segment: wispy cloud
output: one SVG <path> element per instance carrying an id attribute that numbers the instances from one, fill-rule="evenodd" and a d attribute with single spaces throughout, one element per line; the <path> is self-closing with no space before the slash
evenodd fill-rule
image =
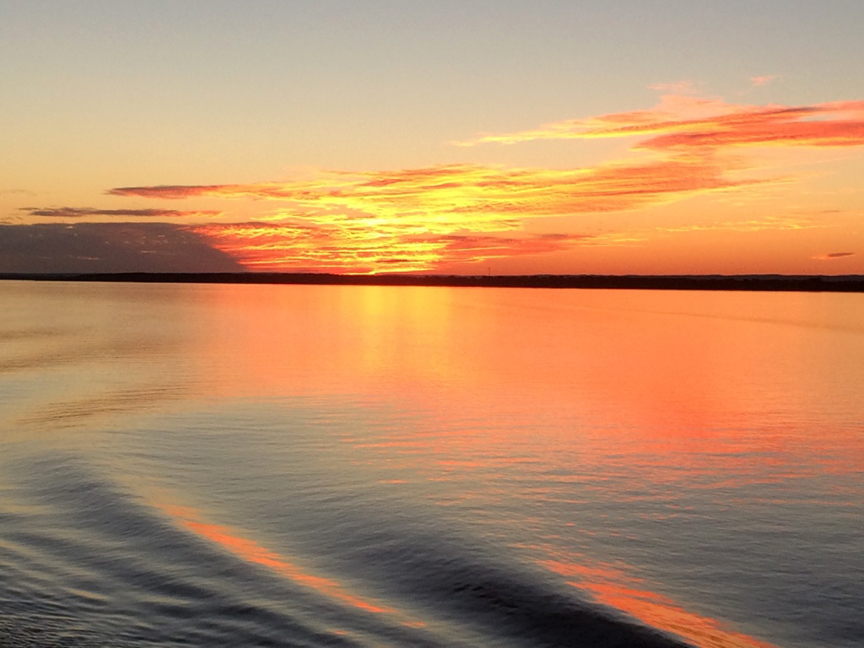
<path id="1" fill-rule="evenodd" d="M 787 216 L 783 217 L 767 217 L 754 219 L 690 224 L 671 227 L 656 227 L 655 231 L 671 233 L 715 231 L 725 231 L 744 232 L 767 231 L 802 230 L 824 228 L 827 224 L 804 217 Z"/>
<path id="2" fill-rule="evenodd" d="M 542 139 L 577 139 L 627 137 L 645 137 L 634 148 L 661 150 L 692 148 L 719 149 L 734 146 L 766 146 L 773 145 L 823 147 L 864 146 L 864 101 L 835 102 L 793 107 L 775 105 L 761 106 L 728 104 L 720 100 L 685 96 L 670 95 L 663 98 L 660 105 L 651 110 L 617 113 L 553 123 L 534 129 L 512 133 L 482 135 L 475 139 L 456 143 L 465 146 L 487 143 L 509 144 Z"/>
<path id="3" fill-rule="evenodd" d="M 33 216 L 52 218 L 61 218 L 74 219 L 89 218 L 101 216 L 110 217 L 135 218 L 176 218 L 194 216 L 216 216 L 221 215 L 221 211 L 201 210 L 186 211 L 165 209 L 104 209 L 68 207 L 48 208 L 25 207 L 19 209 Z"/>
<path id="4" fill-rule="evenodd" d="M 694 82 L 688 80 L 670 83 L 658 83 L 647 86 L 650 89 L 679 95 L 688 94 L 696 93 L 696 87 Z"/>
<path id="5" fill-rule="evenodd" d="M 837 102 L 837 103 L 800 107 L 777 107 L 757 108 L 730 113 L 691 124 L 669 124 L 657 130 L 660 134 L 641 143 L 638 147 L 652 149 L 677 149 L 701 147 L 714 149 L 747 146 L 843 147 L 864 145 L 864 102 Z"/>
<path id="6" fill-rule="evenodd" d="M 750 78 L 751 85 L 754 87 L 760 87 L 765 86 L 773 82 L 777 77 L 774 75 L 766 75 L 762 76 L 755 76 Z"/>
<path id="7" fill-rule="evenodd" d="M 819 255 L 811 257 L 812 259 L 821 260 L 834 260 L 851 257 L 855 255 L 855 252 L 833 252 Z"/>

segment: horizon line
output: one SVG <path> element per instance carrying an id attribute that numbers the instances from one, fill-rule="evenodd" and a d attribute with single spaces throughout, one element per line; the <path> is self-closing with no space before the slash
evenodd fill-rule
<path id="1" fill-rule="evenodd" d="M 301 272 L 133 272 L 66 273 L 0 273 L 0 280 L 150 283 L 189 283 L 307 285 L 360 285 L 373 286 L 458 287 L 593 289 L 696 290 L 811 292 L 864 292 L 864 274 L 830 275 L 744 274 L 668 274 L 652 275 L 564 274 L 472 275 L 383 273 L 366 275 Z"/>

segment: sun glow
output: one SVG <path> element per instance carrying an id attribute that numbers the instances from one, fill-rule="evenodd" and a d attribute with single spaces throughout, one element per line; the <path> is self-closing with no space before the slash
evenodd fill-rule
<path id="1" fill-rule="evenodd" d="M 697 196 L 733 192 L 740 207 L 766 200 L 765 188 L 795 183 L 795 176 L 774 171 L 775 159 L 740 153 L 745 149 L 850 149 L 864 144 L 864 102 L 852 101 L 796 106 L 730 104 L 720 99 L 668 94 L 652 109 L 609 114 L 554 123 L 534 130 L 480 137 L 455 145 L 510 144 L 539 140 L 632 139 L 631 152 L 624 158 L 579 168 L 512 167 L 466 163 L 387 171 L 319 171 L 290 181 L 247 184 L 141 186 L 111 189 L 110 195 L 151 199 L 230 199 L 279 203 L 279 209 L 254 221 L 230 224 L 207 222 L 190 225 L 189 229 L 251 270 L 303 270 L 363 273 L 429 271 L 456 265 L 567 251 L 586 246 L 626 246 L 684 232 L 785 230 L 792 217 L 726 219 L 724 225 L 691 216 L 686 224 L 655 220 L 650 227 L 597 227 L 599 216 L 679 203 Z M 532 221 L 542 225 L 542 234 L 531 226 Z"/>
<path id="2" fill-rule="evenodd" d="M 846 101 L 797 106 L 733 104 L 718 98 L 669 94 L 651 109 L 588 116 L 512 133 L 484 135 L 454 145 L 469 147 L 561 140 L 623 139 L 627 146 L 622 155 L 580 167 L 525 166 L 470 162 L 388 170 L 306 170 L 282 181 L 239 184 L 158 185 L 116 187 L 106 194 L 127 201 L 163 201 L 159 208 L 26 207 L 20 209 L 44 228 L 64 227 L 57 219 L 74 220 L 76 227 L 118 219 L 130 219 L 148 242 L 141 254 L 175 249 L 146 234 L 154 229 L 153 218 L 169 219 L 158 236 L 189 237 L 227 262 L 252 271 L 363 273 L 446 271 L 450 268 L 478 269 L 489 260 L 512 267 L 525 257 L 587 258 L 603 273 L 601 260 L 640 258 L 657 269 L 670 255 L 687 264 L 679 249 L 685 244 L 712 256 L 710 263 L 728 264 L 723 252 L 728 238 L 716 232 L 736 233 L 738 242 L 749 243 L 762 264 L 778 255 L 765 249 L 766 241 L 803 269 L 827 258 L 848 271 L 861 257 L 835 255 L 847 242 L 843 218 L 811 218 L 829 212 L 808 184 L 818 188 L 816 165 L 842 165 L 864 144 L 864 101 Z M 801 237 L 792 242 L 783 232 L 830 226 L 818 248 L 804 249 Z M 164 203 L 182 200 L 195 203 L 192 209 L 169 209 Z M 804 201 L 792 211 L 784 201 L 795 192 Z M 239 209 L 213 208 L 231 202 L 243 204 Z M 823 193 L 821 200 L 835 200 L 836 193 Z M 602 254 L 587 252 L 592 248 L 607 248 Z M 57 248 L 69 249 L 68 237 Z"/>

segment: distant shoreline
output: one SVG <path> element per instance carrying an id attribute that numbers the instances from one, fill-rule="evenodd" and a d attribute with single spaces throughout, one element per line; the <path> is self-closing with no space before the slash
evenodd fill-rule
<path id="1" fill-rule="evenodd" d="M 410 275 L 404 274 L 346 275 L 319 273 L 131 273 L 55 273 L 51 274 L 17 273 L 1 273 L 0 280 L 99 282 L 246 284 L 342 285 L 389 286 L 503 287 L 524 288 L 590 289 L 694 290 L 833 292 L 864 292 L 864 275 L 548 275 Z"/>

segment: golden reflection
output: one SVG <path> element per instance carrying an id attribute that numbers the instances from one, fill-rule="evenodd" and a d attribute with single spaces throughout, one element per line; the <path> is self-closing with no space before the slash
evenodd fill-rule
<path id="1" fill-rule="evenodd" d="M 368 376 L 383 376 L 395 371 L 408 379 L 408 373 L 417 375 L 412 380 L 428 382 L 444 375 L 453 368 L 447 354 L 426 352 L 432 348 L 441 349 L 452 329 L 451 294 L 448 290 L 430 289 L 410 287 L 405 290 L 393 291 L 385 287 L 369 286 L 339 292 L 342 311 L 355 313 L 359 361 L 362 365 L 362 374 Z"/>
<path id="2" fill-rule="evenodd" d="M 316 394 L 355 394 L 424 414 L 423 433 L 414 440 L 381 438 L 373 443 L 395 446 L 421 442 L 443 462 L 489 462 L 487 451 L 528 454 L 554 465 L 576 452 L 582 465 L 606 464 L 610 448 L 622 447 L 637 464 L 653 471 L 652 480 L 672 479 L 698 487 L 717 486 L 728 480 L 785 480 L 790 468 L 852 475 L 864 465 L 864 448 L 855 439 L 848 413 L 860 411 L 855 390 L 846 387 L 864 382 L 864 305 L 852 295 L 589 291 L 309 286 L 221 286 L 207 289 L 205 317 L 198 327 L 202 361 L 212 395 L 274 397 Z M 784 420 L 810 422 L 796 428 L 766 425 L 780 411 Z"/>
<path id="3" fill-rule="evenodd" d="M 458 323 L 451 310 L 452 290 L 411 287 L 396 288 L 373 286 L 263 286 L 227 285 L 202 289 L 200 296 L 207 308 L 200 311 L 203 318 L 196 323 L 196 341 L 203 348 L 197 356 L 208 396 L 246 396 L 268 398 L 325 393 L 352 394 L 373 392 L 422 393 L 432 384 L 451 381 L 470 382 L 471 362 L 454 354 L 448 344 Z"/>
<path id="4" fill-rule="evenodd" d="M 220 313 L 232 313 L 229 324 L 202 323 L 203 355 L 228 360 L 217 386 L 227 396 L 246 394 L 253 385 L 257 396 L 315 394 L 335 401 L 347 394 L 383 414 L 379 428 L 365 422 L 349 435 L 326 440 L 377 484 L 428 484 L 435 503 L 486 514 L 501 535 L 524 543 L 526 534 L 550 533 L 552 525 L 571 521 L 532 513 L 532 504 L 610 498 L 631 506 L 632 516 L 674 516 L 695 501 L 747 506 L 761 505 L 760 496 L 791 505 L 831 499 L 831 487 L 861 488 L 847 476 L 860 474 L 864 453 L 860 440 L 861 398 L 854 386 L 864 384 L 864 302 L 851 295 L 391 288 L 317 288 L 277 286 L 254 291 L 225 286 L 213 295 Z M 602 566 L 585 567 L 572 560 L 554 560 L 555 552 L 542 552 L 532 558 L 603 602 L 701 645 L 721 648 L 769 646 L 686 609 L 689 605 L 652 592 L 643 582 Z M 386 411 L 409 414 L 408 424 L 389 425 Z M 815 475 L 826 488 L 816 493 L 799 484 Z M 590 519 L 583 521 L 584 536 L 605 531 Z M 304 308 L 304 298 L 317 294 L 315 308 Z M 770 483 L 780 486 L 767 492 L 751 486 Z M 658 506 L 642 508 L 641 501 L 653 497 Z"/>

